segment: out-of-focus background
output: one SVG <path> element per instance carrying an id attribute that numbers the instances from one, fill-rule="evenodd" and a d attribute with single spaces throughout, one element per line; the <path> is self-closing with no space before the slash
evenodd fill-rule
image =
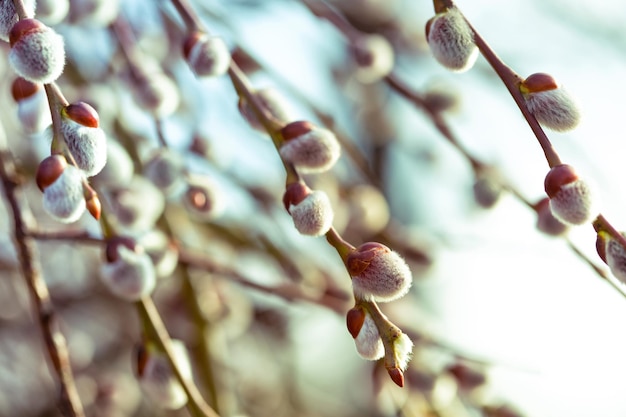
<path id="1" fill-rule="evenodd" d="M 350 294 L 350 284 L 339 258 L 324 239 L 298 236 L 281 202 L 285 174 L 269 139 L 248 126 L 237 110 L 237 97 L 227 76 L 198 81 L 181 58 L 182 22 L 170 2 L 137 0 L 109 4 L 129 23 L 143 52 L 161 66 L 177 85 L 181 100 L 176 110 L 162 119 L 166 141 L 184 156 L 189 169 L 211 177 L 220 191 L 224 213 L 208 222 L 195 222 L 170 198 L 167 213 L 176 235 L 184 245 L 246 277 L 248 285 L 241 285 L 225 274 L 191 271 L 192 284 L 201 309 L 200 320 L 191 313 L 180 270 L 160 280 L 155 298 L 172 336 L 184 340 L 190 348 L 200 386 L 218 399 L 222 416 L 494 416 L 503 403 L 525 416 L 616 417 L 626 414 L 622 383 L 626 372 L 625 299 L 572 250 L 565 238 L 548 237 L 535 229 L 536 213 L 505 192 L 494 207 L 485 210 L 476 203 L 473 191 L 474 177 L 468 160 L 442 137 L 424 111 L 414 107 L 384 82 L 360 79 L 342 32 L 295 0 L 198 0 L 191 2 L 212 33 L 223 37 L 256 87 L 273 87 L 289 100 L 295 119 L 327 121 L 363 154 L 379 183 L 371 184 L 345 153 L 333 171 L 306 180 L 330 194 L 336 213 L 335 226 L 354 244 L 380 239 L 406 256 L 414 272 L 414 285 L 408 297 L 381 307 L 417 344 L 404 388 L 394 387 L 381 367 L 358 358 L 343 317 L 351 300 L 335 296 L 324 306 L 325 294 Z M 625 174 L 623 132 L 626 62 L 626 8 L 618 1 L 507 1 L 458 1 L 459 8 L 504 61 L 523 77 L 539 71 L 552 74 L 578 101 L 584 116 L 578 129 L 567 133 L 547 133 L 563 159 L 594 185 L 601 211 L 619 229 L 626 228 L 626 200 L 622 193 Z M 472 70 L 456 75 L 435 62 L 424 38 L 424 26 L 433 13 L 431 2 L 402 0 L 336 0 L 331 3 L 359 29 L 384 35 L 397 53 L 393 72 L 418 93 L 454 99 L 454 105 L 441 113 L 463 147 L 477 159 L 492 166 L 529 201 L 541 200 L 548 166 L 534 136 L 499 79 L 481 56 Z M 135 309 L 107 294 L 98 281 L 97 267 L 103 257 L 97 245 L 49 241 L 39 244 L 45 276 L 64 324 L 79 390 L 90 416 L 187 415 L 185 411 L 161 411 L 144 397 L 132 371 L 132 345 L 141 338 Z M 133 101 L 118 50 L 108 26 L 70 16 L 53 25 L 66 39 L 68 68 L 58 83 L 70 100 L 93 102 L 111 139 L 136 140 L 145 155 L 158 144 L 152 118 Z M 0 297 L 0 414 L 8 416 L 55 415 L 55 390 L 11 244 L 9 215 L 3 215 L 2 274 Z M 45 135 L 25 135 L 18 124 L 9 91 L 14 74 L 1 55 L 1 117 L 14 151 L 29 172 L 48 152 Z M 591 225 L 573 228 L 567 238 L 601 268 Z M 485 375 L 487 381 L 477 389 L 463 390 L 463 380 L 446 369 L 460 363 Z M 295 284 L 318 303 L 268 294 L 249 283 L 284 289 Z M 61 229 L 41 210 L 40 194 L 32 183 L 30 203 L 42 229 Z M 206 147 L 205 158 L 188 152 L 194 138 Z M 85 218 L 72 228 L 98 232 L 95 221 Z"/>

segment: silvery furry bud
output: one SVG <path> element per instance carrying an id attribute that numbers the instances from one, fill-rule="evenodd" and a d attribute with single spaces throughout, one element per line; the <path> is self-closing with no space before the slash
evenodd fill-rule
<path id="1" fill-rule="evenodd" d="M 121 184 L 126 184 L 130 182 L 134 174 L 134 167 L 132 159 L 124 147 L 116 140 L 108 140 L 106 148 L 107 155 L 106 160 L 106 164 L 102 170 L 91 179 L 91 183 L 95 184 L 101 187 L 114 186 Z"/>
<path id="2" fill-rule="evenodd" d="M 253 91 L 258 103 L 269 113 L 272 118 L 280 122 L 285 123 L 292 121 L 295 117 L 295 113 L 285 98 L 275 88 L 266 88 Z M 266 129 L 259 121 L 255 113 L 244 98 L 240 96 L 238 104 L 238 108 L 241 114 L 251 126 L 251 127 L 266 134 Z"/>
<path id="3" fill-rule="evenodd" d="M 228 48 L 222 38 L 214 36 L 201 32 L 195 32 L 188 35 L 184 41 L 183 50 L 184 57 L 192 71 L 198 76 L 205 76 L 209 77 L 214 76 L 219 76 L 225 74 L 229 68 L 231 56 Z"/>
<path id="4" fill-rule="evenodd" d="M 97 112 L 89 104 L 82 102 L 75 102 L 63 108 L 60 129 L 67 147 L 74 158 L 78 167 L 84 171 L 87 177 L 95 175 L 101 171 L 105 165 L 107 160 L 107 144 L 106 135 L 103 130 L 99 127 L 99 118 Z"/>
<path id="5" fill-rule="evenodd" d="M 220 194 L 217 187 L 209 177 L 196 175 L 186 178 L 186 189 L 182 198 L 184 206 L 189 212 L 200 220 L 210 220 L 220 215 L 224 209 L 223 198 Z"/>
<path id="6" fill-rule="evenodd" d="M 106 201 L 110 205 L 107 213 L 111 214 L 111 221 L 115 222 L 117 228 L 124 230 L 125 234 L 139 235 L 153 228 L 154 224 L 162 214 L 165 207 L 165 198 L 163 194 L 152 182 L 141 176 L 135 175 L 130 182 L 123 184 L 119 184 L 115 187 L 110 187 Z"/>
<path id="7" fill-rule="evenodd" d="M 302 234 L 312 236 L 320 236 L 326 233 L 332 225 L 334 214 L 329 198 L 323 191 L 312 191 L 304 183 L 298 182 L 287 185 L 283 200 L 285 206 L 292 217 L 296 229 Z"/>
<path id="8" fill-rule="evenodd" d="M 19 77 L 13 81 L 11 89 L 13 98 L 18 103 L 17 115 L 23 129 L 28 133 L 34 133 L 43 131 L 52 121 L 46 94 L 39 84 L 33 83 L 23 78 Z"/>
<path id="9" fill-rule="evenodd" d="M 135 97 L 139 105 L 159 117 L 164 117 L 173 113 L 178 107 L 180 103 L 180 95 L 178 87 L 171 78 L 162 72 L 157 71 L 149 74 L 141 74 L 133 79 L 133 84 Z"/>
<path id="10" fill-rule="evenodd" d="M 384 353 L 384 347 L 377 327 L 369 312 L 365 311 L 365 316 L 361 327 L 355 339 L 354 338 L 356 348 L 359 355 L 363 358 L 369 360 L 377 360 L 383 357 Z"/>
<path id="11" fill-rule="evenodd" d="M 70 165 L 66 165 L 56 179 L 43 188 L 43 207 L 45 211 L 58 221 L 65 223 L 69 223 L 77 221 L 85 210 L 86 206 L 83 190 L 83 185 L 84 175 L 80 169 Z M 40 181 L 40 175 L 38 170 L 37 180 L 40 185 L 46 183 Z"/>
<path id="12" fill-rule="evenodd" d="M 183 407 L 187 402 L 188 398 L 182 386 L 178 380 L 167 358 L 164 353 L 149 345 L 147 346 L 141 346 L 137 352 L 136 370 L 140 385 L 142 389 L 150 399 L 154 403 L 163 408 L 173 410 Z M 171 339 L 171 346 L 174 353 L 174 360 L 184 378 L 191 379 L 192 375 L 191 365 L 188 352 L 182 341 L 175 339 Z"/>
<path id="13" fill-rule="evenodd" d="M 161 148 L 154 152 L 145 164 L 143 170 L 143 175 L 147 178 L 166 195 L 170 195 L 184 184 L 183 177 L 185 167 L 183 159 L 179 153 L 163 148 Z"/>
<path id="14" fill-rule="evenodd" d="M 326 171 L 333 167 L 340 155 L 340 146 L 334 133 L 328 130 L 316 126 L 311 123 L 304 121 L 298 121 L 286 125 L 281 131 L 284 141 L 280 148 L 279 153 L 284 160 L 293 164 L 301 173 L 317 173 Z"/>
<path id="15" fill-rule="evenodd" d="M 592 219 L 597 214 L 593 202 L 593 197 L 591 188 L 583 181 L 578 176 L 572 167 L 568 165 L 562 164 L 552 168 L 547 175 L 544 182 L 545 190 L 550 200 L 550 208 L 554 216 L 562 222 L 571 225 L 578 225 L 586 223 Z"/>
<path id="16" fill-rule="evenodd" d="M 387 39 L 380 35 L 375 34 L 364 35 L 356 39 L 351 45 L 351 52 L 358 66 L 355 76 L 361 83 L 372 83 L 377 81 L 389 74 L 393 68 L 395 59 L 393 48 Z"/>
<path id="17" fill-rule="evenodd" d="M 63 21 L 68 14 L 70 6 L 69 0 L 37 0 L 36 9 L 36 17 L 49 25 L 55 25 Z"/>
<path id="18" fill-rule="evenodd" d="M 111 292 L 118 297 L 127 301 L 138 301 L 143 297 L 149 295 L 154 289 L 156 282 L 156 276 L 154 266 L 149 256 L 145 252 L 143 248 L 134 239 L 121 237 L 111 238 L 107 243 L 106 252 L 107 263 L 102 265 L 100 276 L 102 281 Z"/>
<path id="19" fill-rule="evenodd" d="M 565 89 L 559 86 L 555 79 L 550 75 L 543 73 L 537 73 L 531 75 L 520 84 L 520 90 L 525 99 L 528 109 L 535 117 L 539 123 L 545 127 L 555 131 L 567 131 L 575 128 L 579 123 L 581 116 L 579 108 L 576 102 Z"/>
<path id="20" fill-rule="evenodd" d="M 9 35 L 11 49 L 9 53 L 9 60 L 16 73 L 27 80 L 38 83 L 50 83 L 56 80 L 63 71 L 65 63 L 65 51 L 63 38 L 52 29 L 35 19 L 24 19 L 17 22 L 12 28 Z"/>
<path id="21" fill-rule="evenodd" d="M 354 293 L 357 298 L 385 302 L 397 299 L 405 295 L 409 290 L 412 283 L 412 274 L 407 264 L 401 256 L 384 245 L 376 242 L 369 242 L 362 245 L 348 255 L 346 263 L 348 271 L 351 275 Z"/>
<path id="22" fill-rule="evenodd" d="M 433 17 L 427 22 L 426 29 L 426 37 L 431 50 L 438 62 L 449 69 L 458 72 L 464 72 L 471 68 L 474 64 L 478 55 L 478 49 L 474 42 L 474 36 L 471 29 L 460 12 L 455 6 Z"/>
<path id="23" fill-rule="evenodd" d="M 626 284 L 626 250 L 619 241 L 606 233 L 602 233 L 602 239 L 598 239 L 604 243 L 604 252 L 599 251 L 601 256 L 604 255 L 603 258 L 609 267 L 613 275 L 623 283 Z M 622 232 L 622 236 L 626 236 L 626 234 Z M 600 237 L 601 233 L 597 235 Z"/>
<path id="24" fill-rule="evenodd" d="M 69 21 L 74 24 L 78 24 L 83 26 L 100 27 L 105 27 L 111 24 L 119 14 L 120 0 L 70 0 Z"/>
<path id="25" fill-rule="evenodd" d="M 13 0 L 0 0 L 0 40 L 9 41 L 9 34 L 12 28 L 19 20 L 14 4 Z M 35 11 L 35 0 L 24 0 L 24 5 L 27 16 L 33 16 Z"/>
<path id="26" fill-rule="evenodd" d="M 498 201 L 502 193 L 502 187 L 500 183 L 489 175 L 485 176 L 479 176 L 474 183 L 473 188 L 474 198 L 479 205 L 484 208 L 492 208 Z"/>
<path id="27" fill-rule="evenodd" d="M 537 220 L 536 227 L 542 232 L 552 236 L 558 236 L 563 234 L 567 231 L 569 227 L 554 216 L 550 208 L 550 199 L 546 197 L 534 205 L 537 215 Z"/>

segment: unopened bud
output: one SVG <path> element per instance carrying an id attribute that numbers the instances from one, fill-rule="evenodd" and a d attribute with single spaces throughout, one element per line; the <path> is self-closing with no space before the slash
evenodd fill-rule
<path id="1" fill-rule="evenodd" d="M 320 236 L 326 233 L 332 225 L 334 214 L 330 201 L 326 193 L 322 191 L 311 191 L 307 186 L 299 182 L 288 185 L 283 199 L 285 206 L 292 217 L 296 229 L 302 234 L 312 236 Z"/>
<path id="2" fill-rule="evenodd" d="M 482 207 L 487 209 L 494 207 L 502 194 L 502 185 L 496 180 L 488 176 L 482 176 L 477 178 L 473 186 L 474 197 L 477 203 Z"/>
<path id="3" fill-rule="evenodd" d="M 622 283 L 626 284 L 626 250 L 623 246 L 620 241 L 605 233 L 602 233 L 605 245 L 604 250 L 604 258 L 612 273 L 615 277 L 619 279 Z M 621 236 L 626 236 L 624 232 Z"/>
<path id="4" fill-rule="evenodd" d="M 113 238 L 107 243 L 106 252 L 107 263 L 103 264 L 101 270 L 101 278 L 106 287 L 116 296 L 127 301 L 137 301 L 151 293 L 155 287 L 156 281 L 156 276 L 153 263 L 150 258 L 145 252 L 142 247 L 133 240 L 128 238 Z"/>
<path id="5" fill-rule="evenodd" d="M 184 170 L 184 162 L 179 153 L 164 148 L 160 148 L 153 154 L 145 164 L 143 170 L 144 175 L 158 188 L 166 195 L 170 195 L 184 184 L 183 178 Z"/>
<path id="6" fill-rule="evenodd" d="M 16 73 L 27 80 L 38 83 L 50 83 L 56 80 L 63 71 L 65 63 L 65 54 L 63 38 L 52 29 L 35 19 L 24 19 L 17 22 L 10 31 L 10 41 L 11 49 L 9 53 L 9 60 Z"/>
<path id="7" fill-rule="evenodd" d="M 372 83 L 379 80 L 389 74 L 393 68 L 394 62 L 394 52 L 392 47 L 388 40 L 382 36 L 377 34 L 364 35 L 356 39 L 351 45 L 351 51 L 358 66 L 356 73 L 356 78 L 363 83 Z"/>
<path id="8" fill-rule="evenodd" d="M 365 310 L 360 307 L 354 307 L 348 311 L 346 318 L 347 327 L 349 331 L 353 338 L 357 337 L 362 327 L 365 320 L 366 314 Z"/>
<path id="9" fill-rule="evenodd" d="M 304 121 L 298 121 L 286 125 L 281 131 L 284 141 L 279 151 L 282 158 L 286 161 L 293 164 L 301 173 L 317 173 L 326 171 L 333 167 L 340 155 L 340 146 L 334 133 L 326 129 L 319 128 L 311 123 Z"/>
<path id="10" fill-rule="evenodd" d="M 139 347 L 136 353 L 136 372 L 142 389 L 152 402 L 165 409 L 175 410 L 184 406 L 188 400 L 187 396 L 182 386 L 178 380 L 165 353 L 159 351 L 150 345 L 145 347 Z M 171 342 L 171 347 L 174 353 L 174 360 L 183 377 L 190 380 L 192 376 L 191 365 L 188 352 L 182 341 L 174 339 Z"/>
<path id="11" fill-rule="evenodd" d="M 203 220 L 210 220 L 218 216 L 223 212 L 224 206 L 223 201 L 216 186 L 210 178 L 203 176 L 194 176 L 186 179 L 187 188 L 182 197 L 185 208 L 196 217 Z"/>
<path id="12" fill-rule="evenodd" d="M 274 120 L 284 123 L 288 123 L 294 119 L 295 115 L 293 110 L 285 98 L 275 88 L 265 88 L 254 91 L 256 100 Z M 266 129 L 261 123 L 247 101 L 243 97 L 239 97 L 238 108 L 241 114 L 251 126 L 253 128 L 266 134 Z"/>
<path id="13" fill-rule="evenodd" d="M 13 0 L 0 0 L 0 39 L 4 41 L 9 41 L 9 34 L 14 25 L 18 22 L 19 18 L 16 11 Z M 25 0 L 23 3 L 27 16 L 33 16 L 35 11 L 35 0 Z"/>
<path id="14" fill-rule="evenodd" d="M 346 265 L 351 276 L 354 293 L 358 298 L 383 302 L 395 300 L 405 295 L 409 290 L 412 283 L 412 274 L 407 264 L 401 256 L 384 245 L 374 242 L 370 242 L 362 245 L 348 255 Z"/>
<path id="15" fill-rule="evenodd" d="M 394 383 L 400 387 L 404 387 L 404 374 L 402 370 L 396 367 L 392 367 L 394 368 L 388 368 L 387 370 L 390 377 Z"/>
<path id="16" fill-rule="evenodd" d="M 36 183 L 41 191 L 42 191 L 56 181 L 66 168 L 68 165 L 64 156 L 56 154 L 54 154 L 42 160 L 38 167 L 36 174 Z"/>
<path id="17" fill-rule="evenodd" d="M 84 174 L 77 168 L 71 165 L 67 165 L 53 182 L 43 188 L 43 207 L 45 211 L 58 221 L 65 223 L 70 223 L 76 221 L 82 214 L 85 210 L 86 206 L 83 189 Z M 48 181 L 43 179 L 44 173 L 37 175 L 38 180 L 38 184 L 41 188 Z M 54 161 L 51 165 L 57 165 Z M 53 167 L 51 170 L 57 169 Z"/>
<path id="18" fill-rule="evenodd" d="M 581 115 L 577 104 L 567 91 L 560 87 L 553 77 L 544 73 L 535 73 L 522 81 L 519 88 L 525 99 L 528 109 L 535 117 L 540 124 L 547 128 L 557 131 L 567 131 L 576 127 L 580 121 Z"/>
<path id="19" fill-rule="evenodd" d="M 426 38 L 433 54 L 439 63 L 453 71 L 460 72 L 468 71 L 474 64 L 478 55 L 478 49 L 474 41 L 474 36 L 471 29 L 460 12 L 455 6 L 433 17 L 427 22 L 426 29 Z"/>
<path id="20" fill-rule="evenodd" d="M 86 207 L 87 211 L 91 214 L 94 219 L 99 220 L 101 215 L 102 206 L 99 198 L 97 194 L 91 189 L 89 190 L 93 191 L 87 195 L 85 199 L 86 203 Z"/>
<path id="21" fill-rule="evenodd" d="M 11 88 L 12 96 L 18 105 L 17 114 L 19 121 L 26 132 L 31 133 L 41 132 L 51 124 L 51 116 L 46 95 L 40 84 L 33 83 L 21 77 L 17 77 L 14 81 Z"/>
<path id="22" fill-rule="evenodd" d="M 547 175 L 544 183 L 546 192 L 550 200 L 550 208 L 554 216 L 563 223 L 574 225 L 584 224 L 597 214 L 593 205 L 592 192 L 590 188 L 584 181 L 580 180 L 573 167 L 563 164 L 552 168 Z"/>
<path id="23" fill-rule="evenodd" d="M 537 215 L 537 220 L 536 227 L 542 232 L 552 236 L 558 236 L 563 234 L 568 231 L 568 226 L 556 218 L 552 213 L 550 206 L 550 199 L 546 197 L 534 205 Z"/>
<path id="24" fill-rule="evenodd" d="M 359 355 L 363 358 L 369 360 L 377 360 L 383 357 L 384 353 L 384 346 L 377 327 L 371 316 L 367 311 L 365 315 L 363 323 L 357 335 L 354 339 L 356 348 Z"/>
<path id="25" fill-rule="evenodd" d="M 180 103 L 180 95 L 178 87 L 171 78 L 162 72 L 158 71 L 147 74 L 141 74 L 133 79 L 133 84 L 135 97 L 139 105 L 156 116 L 163 117 L 170 115 L 177 109 Z"/>
<path id="26" fill-rule="evenodd" d="M 105 165 L 107 160 L 107 144 L 106 135 L 102 129 L 98 127 L 99 121 L 98 114 L 89 104 L 82 102 L 78 102 L 69 105 L 63 109 L 60 128 L 64 140 L 76 163 L 77 167 L 83 170 L 88 177 L 95 175 L 101 171 Z"/>
<path id="27" fill-rule="evenodd" d="M 110 209 L 106 212 L 111 214 L 112 219 L 119 228 L 132 235 L 139 235 L 153 228 L 156 222 L 163 213 L 165 206 L 165 198 L 162 192 L 149 180 L 141 176 L 136 175 L 129 182 L 112 187 L 109 191 L 109 196 L 106 200 L 110 205 Z"/>
<path id="28" fill-rule="evenodd" d="M 231 57 L 227 46 L 222 38 L 208 35 L 202 32 L 195 32 L 188 35 L 184 42 L 183 51 L 185 59 L 194 73 L 198 76 L 219 76 L 225 74 L 229 67 Z"/>

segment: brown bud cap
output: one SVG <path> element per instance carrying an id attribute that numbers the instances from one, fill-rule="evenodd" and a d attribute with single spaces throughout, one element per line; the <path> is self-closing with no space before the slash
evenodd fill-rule
<path id="1" fill-rule="evenodd" d="M 296 182 L 287 185 L 283 198 L 283 203 L 288 213 L 291 205 L 296 205 L 303 201 L 307 196 L 311 194 L 311 189 L 305 184 L 301 182 Z"/>
<path id="2" fill-rule="evenodd" d="M 105 252 L 107 262 L 112 263 L 118 260 L 119 256 L 118 251 L 118 247 L 122 245 L 133 251 L 137 253 L 141 252 L 143 250 L 141 246 L 132 238 L 127 237 L 123 236 L 115 236 L 107 241 Z"/>
<path id="3" fill-rule="evenodd" d="M 64 155 L 55 154 L 44 159 L 39 165 L 36 175 L 36 183 L 41 191 L 42 191 L 58 179 L 68 165 Z"/>
<path id="4" fill-rule="evenodd" d="M 546 176 L 544 183 L 545 191 L 550 198 L 554 197 L 564 185 L 572 183 L 578 180 L 579 178 L 572 166 L 564 164 L 552 168 Z"/>
<path id="5" fill-rule="evenodd" d="M 75 122 L 81 125 L 92 128 L 97 128 L 99 125 L 99 116 L 96 110 L 90 105 L 84 102 L 77 102 L 67 105 L 63 110 L 63 114 L 70 119 Z"/>
<path id="6" fill-rule="evenodd" d="M 101 203 L 97 194 L 93 193 L 90 197 L 86 199 L 86 207 L 88 211 L 92 216 L 94 219 L 99 220 L 101 213 L 101 207 L 102 209 Z"/>
<path id="7" fill-rule="evenodd" d="M 521 82 L 520 87 L 520 91 L 525 94 L 530 93 L 534 93 L 552 90 L 557 89 L 559 86 L 555 79 L 551 75 L 544 73 L 536 73 L 531 75 Z"/>
<path id="8" fill-rule="evenodd" d="M 13 99 L 17 102 L 23 99 L 30 97 L 36 93 L 41 87 L 40 85 L 27 80 L 21 77 L 17 77 L 13 82 L 11 87 L 11 91 Z"/>
<path id="9" fill-rule="evenodd" d="M 366 314 L 363 308 L 358 307 L 354 307 L 348 311 L 346 318 L 347 327 L 349 331 L 353 338 L 356 338 L 361 330 L 362 327 L 365 320 Z"/>
<path id="10" fill-rule="evenodd" d="M 196 43 L 203 37 L 206 36 L 206 33 L 200 31 L 196 31 L 191 33 L 186 36 L 183 45 L 183 55 L 185 59 L 188 59 L 191 51 Z"/>
<path id="11" fill-rule="evenodd" d="M 392 368 L 387 368 L 388 373 L 394 383 L 400 387 L 404 387 L 404 375 L 401 369 L 400 369 L 396 367 Z"/>
<path id="12" fill-rule="evenodd" d="M 471 390 L 478 387 L 482 385 L 486 382 L 486 378 L 484 374 L 462 363 L 457 362 L 448 367 L 446 370 L 449 373 L 454 377 L 458 384 L 461 389 L 467 390 Z"/>
<path id="13" fill-rule="evenodd" d="M 361 274 L 369 265 L 372 260 L 380 253 L 384 253 L 392 251 L 386 246 L 377 242 L 368 242 L 363 244 L 349 254 L 347 260 L 347 268 L 350 275 L 353 276 Z"/>
<path id="14" fill-rule="evenodd" d="M 599 256 L 605 264 L 606 262 L 607 264 L 606 251 L 606 247 L 608 239 L 605 232 L 599 232 L 597 233 L 596 244 L 596 250 Z"/>
<path id="15" fill-rule="evenodd" d="M 308 133 L 313 130 L 316 126 L 312 123 L 307 121 L 297 121 L 288 124 L 281 129 L 281 134 L 284 140 L 287 141 L 294 139 Z"/>
<path id="16" fill-rule="evenodd" d="M 135 347 L 135 353 L 134 351 L 135 359 L 135 365 L 134 369 L 138 377 L 141 377 L 144 373 L 145 368 L 149 357 L 149 353 L 147 347 L 144 343 L 137 343 Z"/>
<path id="17" fill-rule="evenodd" d="M 36 19 L 32 18 L 28 18 L 20 20 L 14 25 L 10 31 L 9 36 L 10 45 L 11 47 L 24 36 L 28 34 L 42 29 L 47 27 L 43 23 Z"/>

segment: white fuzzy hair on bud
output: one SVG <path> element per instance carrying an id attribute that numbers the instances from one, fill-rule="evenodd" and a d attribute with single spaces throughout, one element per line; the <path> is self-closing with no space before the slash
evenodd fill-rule
<path id="1" fill-rule="evenodd" d="M 282 158 L 286 161 L 293 164 L 301 173 L 318 173 L 327 171 L 332 168 L 340 156 L 341 150 L 340 146 L 334 133 L 329 130 L 314 126 L 312 129 L 295 137 L 285 141 L 280 148 L 279 152 Z"/>
<path id="2" fill-rule="evenodd" d="M 9 60 L 11 65 L 17 74 L 26 79 L 33 82 L 46 84 L 54 81 L 62 74 L 65 63 L 65 50 L 63 37 L 58 34 L 52 29 L 33 19 L 24 19 L 15 24 L 14 29 L 19 25 L 24 26 L 30 24 L 35 25 L 20 35 L 16 35 L 16 39 L 11 40 L 11 49 L 9 53 Z M 13 38 L 13 34 L 9 36 Z"/>
<path id="3" fill-rule="evenodd" d="M 361 83 L 372 83 L 377 81 L 389 74 L 393 68 L 395 60 L 394 51 L 389 41 L 384 37 L 376 33 L 371 35 L 366 35 L 357 39 L 352 46 L 352 53 L 358 66 L 355 76 Z"/>
<path id="4" fill-rule="evenodd" d="M 352 279 L 353 291 L 357 298 L 382 302 L 392 301 L 406 295 L 412 285 L 412 274 L 406 262 L 398 253 L 379 243 L 369 242 L 362 245 L 348 255 L 346 264 Z"/>
<path id="5" fill-rule="evenodd" d="M 306 196 L 300 203 L 290 205 L 289 210 L 296 228 L 301 234 L 312 236 L 320 236 L 326 233 L 332 225 L 334 214 L 331 203 L 326 193 L 322 191 L 316 190 Z"/>
<path id="6" fill-rule="evenodd" d="M 107 161 L 107 143 L 105 131 L 98 127 L 88 127 L 75 122 L 67 118 L 62 118 L 60 129 L 66 143 L 79 168 L 85 172 L 85 175 L 89 177 L 98 174 L 104 167 Z"/>
<path id="7" fill-rule="evenodd" d="M 176 410 L 184 406 L 187 402 L 188 398 L 182 386 L 176 376 L 167 357 L 163 353 L 157 352 L 150 352 L 141 373 L 139 377 L 140 386 L 152 402 L 165 409 Z M 188 379 L 192 379 L 192 370 L 188 352 L 182 341 L 175 339 L 171 340 L 171 346 L 174 353 L 174 360 L 184 378 Z"/>
<path id="8" fill-rule="evenodd" d="M 255 91 L 254 94 L 257 100 L 264 109 L 276 120 L 285 123 L 295 120 L 295 113 L 289 102 L 279 91 L 274 88 L 269 87 L 261 89 Z M 246 100 L 240 98 L 238 106 L 240 113 L 244 117 L 251 127 L 266 134 L 266 130 L 260 122 L 252 109 Z"/>
<path id="9" fill-rule="evenodd" d="M 406 334 L 402 333 L 399 338 L 394 341 L 393 346 L 394 355 L 397 362 L 399 368 L 404 371 L 407 367 L 410 360 L 412 356 L 413 344 L 411 340 Z"/>
<path id="10" fill-rule="evenodd" d="M 156 275 L 153 263 L 148 254 L 144 252 L 142 248 L 138 250 L 133 250 L 123 245 L 117 245 L 116 252 L 118 258 L 112 262 L 103 264 L 101 270 L 100 276 L 102 281 L 111 292 L 116 296 L 124 300 L 133 302 L 139 300 L 143 297 L 149 295 L 154 289 L 156 282 Z"/>
<path id="11" fill-rule="evenodd" d="M 384 347 L 377 327 L 370 314 L 366 312 L 363 324 L 356 338 L 354 339 L 356 348 L 359 355 L 366 360 L 377 360 L 383 357 L 384 353 Z"/>
<path id="12" fill-rule="evenodd" d="M 563 185 L 554 196 L 550 198 L 550 209 L 553 215 L 560 221 L 568 225 L 580 225 L 588 222 L 597 215 L 591 188 L 587 183 L 581 180 L 577 180 Z"/>
<path id="13" fill-rule="evenodd" d="M 63 223 L 72 223 L 79 219 L 85 210 L 86 206 L 83 190 L 83 184 L 84 174 L 80 170 L 73 166 L 67 166 L 56 180 L 44 189 L 43 194 L 43 207 L 46 212 L 55 219 Z"/>
<path id="14" fill-rule="evenodd" d="M 19 19 L 14 4 L 14 0 L 0 0 L 0 40 L 9 41 L 9 33 L 14 25 Z M 35 0 L 24 0 L 24 6 L 28 16 L 33 16 L 35 12 Z"/>
<path id="15" fill-rule="evenodd" d="M 225 74 L 229 67 L 231 59 L 230 51 L 222 38 L 209 35 L 205 33 L 191 34 L 189 40 L 190 43 L 189 48 L 185 50 L 185 58 L 194 74 L 200 77 L 210 77 L 219 76 Z"/>
<path id="16" fill-rule="evenodd" d="M 622 283 L 626 284 L 626 250 L 618 240 L 611 237 L 606 239 L 605 248 L 605 252 L 606 262 L 614 276 L 619 279 Z"/>
<path id="17" fill-rule="evenodd" d="M 44 131 L 52 122 L 48 101 L 44 90 L 39 90 L 32 95 L 18 101 L 17 116 L 25 132 L 30 133 L 35 133 Z"/>
<path id="18" fill-rule="evenodd" d="M 455 6 L 443 12 L 436 15 L 427 23 L 427 40 L 432 52 L 434 56 L 440 64 L 453 71 L 462 72 L 466 71 L 474 65 L 478 55 L 478 49 L 474 41 L 474 36 L 471 29 L 460 12 Z"/>
<path id="19" fill-rule="evenodd" d="M 530 92 L 523 95 L 529 110 L 535 117 L 540 124 L 549 129 L 560 132 L 568 131 L 573 129 L 579 124 L 581 117 L 581 113 L 577 103 L 567 91 L 561 87 L 551 90 L 536 92 Z"/>

